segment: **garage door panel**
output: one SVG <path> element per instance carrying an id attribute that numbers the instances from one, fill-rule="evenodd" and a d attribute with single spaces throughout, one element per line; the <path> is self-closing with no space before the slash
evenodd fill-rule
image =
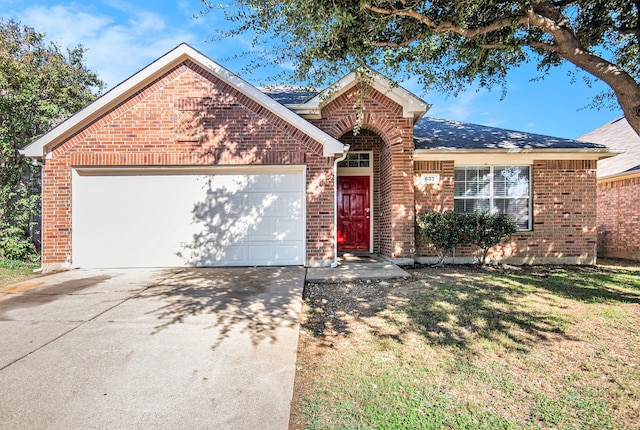
<path id="1" fill-rule="evenodd" d="M 84 174 L 74 171 L 73 188 L 73 263 L 80 267 L 137 267 L 304 264 L 304 188 L 300 187 L 295 191 L 278 191 L 304 184 L 302 169 L 285 173 L 235 174 L 150 174 L 138 175 Z"/>

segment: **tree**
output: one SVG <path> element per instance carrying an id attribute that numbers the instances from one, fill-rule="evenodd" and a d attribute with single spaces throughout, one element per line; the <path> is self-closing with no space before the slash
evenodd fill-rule
<path id="1" fill-rule="evenodd" d="M 14 21 L 0 21 L 0 258 L 23 259 L 34 255 L 35 247 L 31 240 L 31 227 L 39 212 L 39 167 L 19 153 L 19 149 L 92 101 L 103 86 L 102 81 L 84 65 L 84 50 L 80 45 L 63 53 L 57 45 L 46 42 L 44 35 Z"/>
<path id="2" fill-rule="evenodd" d="M 618 103 L 631 126 L 640 135 L 640 0 L 343 0 L 235 0 L 234 7 L 225 6 L 227 15 L 237 26 L 220 34 L 228 37 L 252 32 L 255 46 L 275 34 L 282 43 L 268 53 L 271 60 L 283 63 L 293 61 L 297 78 L 323 82 L 329 77 L 366 63 L 390 75 L 416 76 L 425 87 L 455 94 L 472 83 L 489 88 L 499 84 L 505 92 L 507 71 L 525 62 L 536 61 L 542 76 L 555 66 L 568 62 L 607 84 L 611 90 L 595 96 L 593 107 L 611 107 Z M 205 5 L 204 13 L 219 7 L 209 0 L 201 0 Z"/>

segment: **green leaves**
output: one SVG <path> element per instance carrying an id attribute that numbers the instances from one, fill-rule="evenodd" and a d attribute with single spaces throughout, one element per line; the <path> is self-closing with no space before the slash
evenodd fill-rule
<path id="1" fill-rule="evenodd" d="M 324 86 L 363 64 L 372 66 L 382 73 L 400 80 L 415 78 L 427 89 L 454 95 L 472 85 L 487 88 L 500 87 L 505 92 L 508 71 L 525 62 L 535 62 L 543 75 L 567 61 L 606 82 L 616 94 L 630 124 L 640 133 L 640 116 L 632 115 L 638 108 L 634 100 L 640 99 L 640 71 L 639 62 L 640 28 L 638 3 L 625 0 L 583 0 L 563 1 L 535 0 L 425 0 L 401 1 L 377 0 L 236 0 L 227 12 L 239 26 L 221 34 L 230 38 L 246 32 L 254 35 L 254 53 L 263 40 L 276 45 L 271 49 L 272 55 L 258 58 L 251 66 L 294 64 L 291 74 L 284 76 L 297 84 L 304 82 L 311 86 Z M 601 70 L 608 70 L 610 61 L 620 69 L 603 74 Z M 621 99 L 619 94 L 630 94 L 629 100 Z M 209 4 L 207 11 L 216 8 Z"/>
<path id="2" fill-rule="evenodd" d="M 442 265 L 448 252 L 455 248 L 472 244 L 478 246 L 482 251 L 481 264 L 485 264 L 489 249 L 516 232 L 516 223 L 504 214 L 492 214 L 477 212 L 471 214 L 452 212 L 429 212 L 418 215 L 417 222 L 423 239 L 432 243 L 439 257 L 438 265 Z"/>
<path id="3" fill-rule="evenodd" d="M 36 247 L 31 240 L 39 213 L 39 166 L 24 158 L 19 152 L 21 148 L 89 103 L 103 87 L 103 83 L 84 64 L 84 50 L 80 45 L 64 53 L 54 44 L 45 42 L 45 36 L 28 27 L 23 27 L 15 21 L 0 21 L 0 258 L 27 259 L 35 253 Z"/>

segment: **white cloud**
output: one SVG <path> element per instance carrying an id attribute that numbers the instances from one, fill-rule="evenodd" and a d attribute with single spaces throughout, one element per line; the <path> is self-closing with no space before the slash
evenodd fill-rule
<path id="1" fill-rule="evenodd" d="M 81 44 L 87 49 L 86 60 L 88 67 L 98 73 L 99 77 L 105 81 L 110 88 L 127 78 L 182 42 L 193 44 L 198 38 L 194 34 L 182 30 L 180 26 L 170 27 L 162 16 L 152 10 L 145 10 L 125 2 L 117 1 L 109 4 L 115 9 L 96 13 L 91 7 L 73 3 L 50 6 L 30 6 L 18 13 L 17 19 L 41 32 L 46 33 L 47 37 L 64 48 Z"/>

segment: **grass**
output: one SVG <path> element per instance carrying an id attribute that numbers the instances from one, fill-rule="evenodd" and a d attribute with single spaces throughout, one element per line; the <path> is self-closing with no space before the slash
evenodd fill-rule
<path id="1" fill-rule="evenodd" d="M 28 263 L 14 260 L 0 259 L 0 287 L 6 286 L 34 277 L 33 270 L 37 268 L 39 264 L 33 263 Z"/>
<path id="2" fill-rule="evenodd" d="M 382 287 L 379 283 L 308 284 L 305 290 L 305 309 L 300 339 L 291 428 L 318 429 L 640 429 L 640 267 L 605 266 L 595 267 L 551 267 L 496 270 L 461 267 L 413 269 L 413 279 Z"/>

